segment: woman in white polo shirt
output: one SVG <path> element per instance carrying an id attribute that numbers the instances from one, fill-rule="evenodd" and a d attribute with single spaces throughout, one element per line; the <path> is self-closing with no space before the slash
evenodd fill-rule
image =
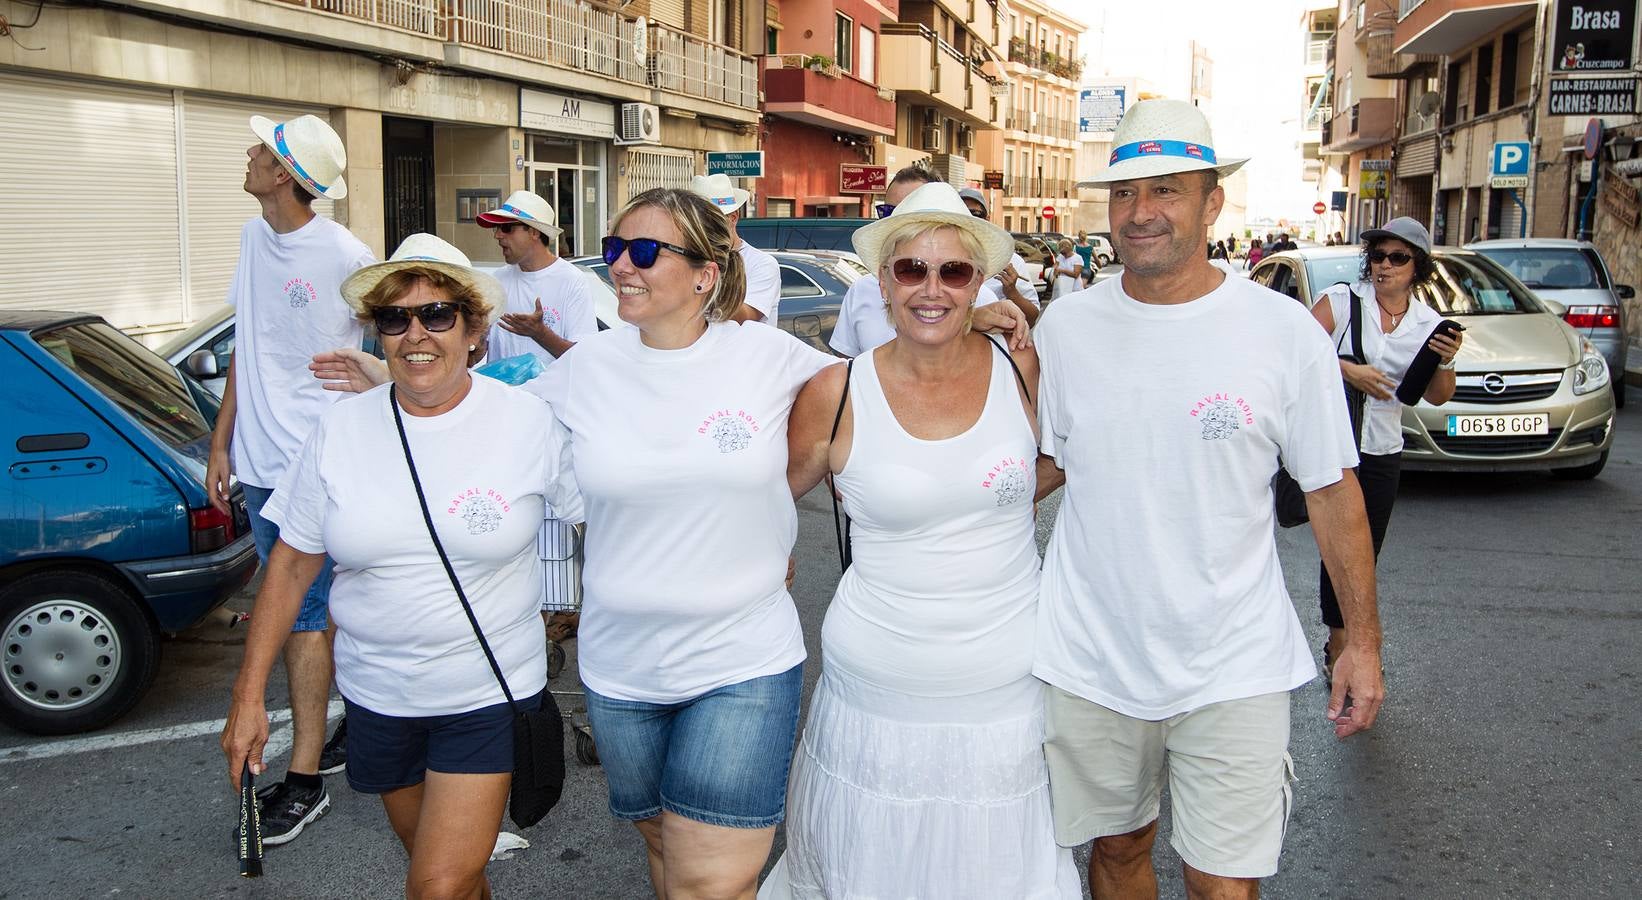
<path id="1" fill-rule="evenodd" d="M 390 384 L 338 401 L 327 410 L 280 481 L 265 512 L 281 529 L 261 588 L 222 743 L 235 788 L 245 762 L 258 774 L 269 730 L 264 698 L 267 678 L 300 607 L 303 592 L 330 555 L 337 569 L 331 594 L 336 684 L 347 706 L 348 781 L 355 790 L 380 795 L 390 823 L 410 855 L 407 892 L 414 896 L 489 896 L 484 874 L 508 797 L 513 769 L 513 714 L 434 545 L 406 456 L 412 455 L 425 507 L 512 696 L 522 708 L 537 709 L 546 685 L 546 645 L 537 610 L 542 591 L 535 541 L 546 511 L 573 521 L 581 516 L 563 428 L 537 396 L 468 372 L 506 299 L 494 278 L 473 270 L 462 252 L 431 234 L 409 236 L 389 261 L 359 269 L 340 288 L 360 322 L 372 322 L 383 343 Z"/>
<path id="2" fill-rule="evenodd" d="M 786 478 L 788 418 L 799 390 L 820 371 L 837 362 L 778 329 L 727 320 L 743 301 L 744 269 L 724 217 L 710 202 L 688 191 L 657 188 L 635 197 L 616 217 L 602 247 L 623 319 L 634 326 L 589 335 L 526 387 L 547 398 L 571 434 L 572 459 L 586 505 L 587 532 L 578 662 L 613 815 L 634 822 L 646 841 L 657 896 L 676 890 L 707 896 L 750 896 L 784 814 L 786 783 L 797 728 L 805 651 L 797 611 L 783 583 L 798 521 Z"/>
<path id="3" fill-rule="evenodd" d="M 1362 310 L 1364 365 L 1341 359 L 1341 373 L 1345 383 L 1367 395 L 1362 421 L 1358 478 L 1362 488 L 1376 559 L 1386 534 L 1399 483 L 1402 448 L 1401 403 L 1395 395 L 1417 353 L 1426 345 L 1439 356 L 1440 364 L 1420 399 L 1435 406 L 1447 402 L 1455 392 L 1454 359 L 1464 338 L 1461 333 L 1433 332 L 1442 317 L 1414 296 L 1413 289 L 1435 275 L 1429 232 L 1415 219 L 1400 216 L 1380 228 L 1362 232 L 1363 247 L 1359 280 L 1350 285 L 1338 284 L 1321 293 L 1312 309 L 1313 317 L 1329 332 L 1341 354 L 1352 352 L 1350 329 L 1352 296 L 1357 297 Z M 1331 635 L 1323 647 L 1324 671 L 1331 676 L 1333 660 L 1344 639 L 1344 622 L 1327 568 L 1319 566 L 1321 616 Z"/>

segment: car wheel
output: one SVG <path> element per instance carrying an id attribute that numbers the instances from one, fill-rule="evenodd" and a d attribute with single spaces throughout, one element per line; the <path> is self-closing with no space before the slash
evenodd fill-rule
<path id="1" fill-rule="evenodd" d="M 1101 254 L 1096 257 L 1099 267 L 1105 267 L 1111 263 L 1111 257 Z"/>
<path id="2" fill-rule="evenodd" d="M 100 575 L 81 571 L 44 571 L 25 576 L 0 589 L 0 722 L 34 734 L 68 734 L 101 728 L 130 710 L 153 682 L 160 652 L 157 632 L 135 600 L 120 585 Z"/>
<path id="3" fill-rule="evenodd" d="M 1590 480 L 1598 476 L 1605 466 L 1609 456 L 1609 451 L 1603 451 L 1597 460 L 1587 465 L 1553 470 L 1552 473 L 1555 477 L 1568 480 Z"/>

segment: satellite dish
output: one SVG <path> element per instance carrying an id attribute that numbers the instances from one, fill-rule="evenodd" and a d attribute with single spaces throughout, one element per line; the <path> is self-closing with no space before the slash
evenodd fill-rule
<path id="1" fill-rule="evenodd" d="M 646 17 L 640 15 L 634 22 L 634 30 L 633 45 L 636 58 L 640 64 L 645 64 L 647 57 L 647 29 L 648 25 Z"/>
<path id="2" fill-rule="evenodd" d="M 1428 117 L 1436 113 L 1440 105 L 1440 97 L 1435 91 L 1428 91 L 1421 95 L 1416 103 L 1416 107 L 1420 115 Z"/>

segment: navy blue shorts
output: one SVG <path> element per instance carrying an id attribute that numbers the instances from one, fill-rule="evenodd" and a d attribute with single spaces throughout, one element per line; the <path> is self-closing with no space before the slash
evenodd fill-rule
<path id="1" fill-rule="evenodd" d="M 347 718 L 347 780 L 354 791 L 379 794 L 422 783 L 428 770 L 451 774 L 497 774 L 513 772 L 513 712 L 505 702 L 458 714 L 422 717 L 402 717 L 379 714 L 344 698 Z M 519 699 L 520 709 L 533 711 L 540 707 L 542 694 Z"/>

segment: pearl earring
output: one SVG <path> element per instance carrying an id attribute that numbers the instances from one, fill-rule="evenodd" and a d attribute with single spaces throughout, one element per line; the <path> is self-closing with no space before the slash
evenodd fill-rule
<path id="1" fill-rule="evenodd" d="M 470 344 L 468 348 L 468 352 L 475 352 L 477 348 L 475 344 Z"/>

